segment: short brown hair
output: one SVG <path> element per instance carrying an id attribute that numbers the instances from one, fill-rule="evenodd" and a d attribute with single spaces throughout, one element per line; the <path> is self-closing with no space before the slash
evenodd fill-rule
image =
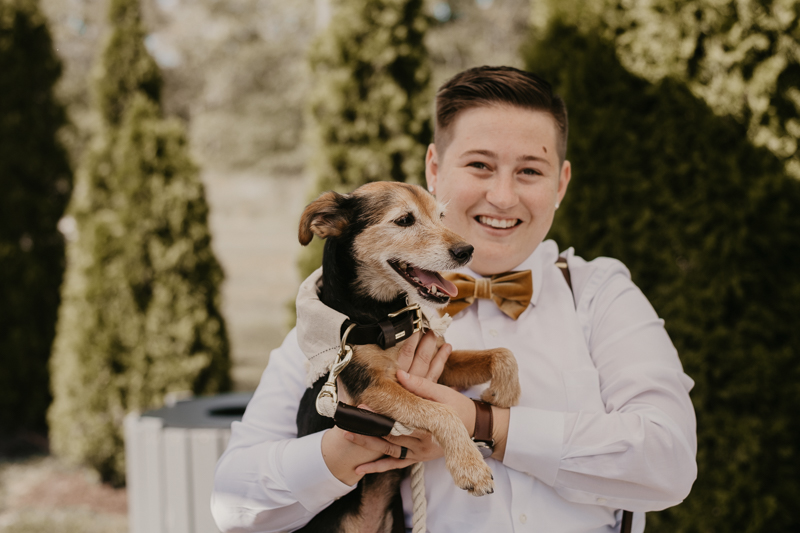
<path id="1" fill-rule="evenodd" d="M 448 134 L 453 123 L 460 112 L 471 108 L 494 105 L 509 105 L 548 113 L 553 117 L 557 126 L 557 151 L 561 162 L 565 160 L 568 132 L 568 122 L 566 105 L 560 97 L 552 92 L 551 84 L 534 74 L 511 67 L 494 67 L 484 66 L 469 69 L 458 74 L 442 85 L 436 96 L 436 120 L 434 142 L 442 155 L 449 141 Z"/>

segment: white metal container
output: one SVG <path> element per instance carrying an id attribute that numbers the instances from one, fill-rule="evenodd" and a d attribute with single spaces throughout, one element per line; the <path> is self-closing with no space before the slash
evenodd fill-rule
<path id="1" fill-rule="evenodd" d="M 253 393 L 237 393 L 180 401 L 171 406 L 141 414 L 132 413 L 125 418 L 125 450 L 130 533 L 219 533 L 210 512 L 210 499 L 216 462 L 226 448 L 230 435 L 230 423 L 240 419 Z"/>

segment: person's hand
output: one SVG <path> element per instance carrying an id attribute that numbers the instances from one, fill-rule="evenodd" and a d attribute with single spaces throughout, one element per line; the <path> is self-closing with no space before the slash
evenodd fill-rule
<path id="1" fill-rule="evenodd" d="M 346 432 L 344 438 L 368 450 L 385 454 L 382 458 L 358 466 L 355 471 L 360 474 L 383 472 L 393 469 L 406 467 L 417 462 L 423 462 L 442 457 L 443 451 L 427 431 L 417 430 L 409 436 L 390 436 L 382 438 L 369 437 Z M 417 368 L 426 369 L 426 377 L 411 374 L 401 369 L 397 371 L 398 382 L 409 391 L 425 399 L 448 405 L 453 408 L 466 427 L 470 435 L 474 433 L 475 417 L 475 407 L 473 401 L 462 394 L 427 377 L 430 367 L 434 365 L 435 357 L 429 365 L 421 365 Z M 401 461 L 402 447 L 408 448 L 405 457 Z M 361 408 L 369 408 L 362 405 Z"/>
<path id="2" fill-rule="evenodd" d="M 422 430 L 415 430 L 411 435 L 403 436 L 389 436 L 380 438 L 345 432 L 344 438 L 358 445 L 367 450 L 383 454 L 381 458 L 358 466 L 354 471 L 360 475 L 381 472 L 406 467 L 415 463 L 429 461 L 443 456 L 443 451 L 433 439 L 429 432 Z M 406 451 L 405 457 L 400 459 L 404 447 Z"/>
<path id="3" fill-rule="evenodd" d="M 450 405 L 455 408 L 471 435 L 474 429 L 475 410 L 471 400 L 458 392 L 437 382 L 452 351 L 452 346 L 446 343 L 436 352 L 436 337 L 433 331 L 429 331 L 418 341 L 418 333 L 411 337 L 401 348 L 398 358 L 398 368 L 397 372 L 398 382 L 405 388 L 416 395 L 426 399 Z"/>
<path id="4" fill-rule="evenodd" d="M 401 346 L 397 361 L 398 368 L 413 375 L 423 377 L 433 382 L 437 382 L 452 351 L 452 345 L 445 343 L 436 351 L 436 337 L 433 331 L 429 331 L 421 336 L 420 332 L 415 333 Z"/>
<path id="5" fill-rule="evenodd" d="M 463 394 L 451 388 L 403 371 L 404 370 L 398 369 L 397 374 L 399 384 L 419 397 L 439 403 L 447 405 L 454 409 L 459 418 L 461 419 L 470 435 L 474 434 L 475 416 L 475 406 L 473 401 Z"/>
<path id="6" fill-rule="evenodd" d="M 398 370 L 397 375 L 400 385 L 420 397 L 448 405 L 453 408 L 466 427 L 469 435 L 474 435 L 476 410 L 473 401 L 464 395 L 446 386 Z M 493 431 L 492 436 L 495 442 L 493 458 L 499 461 L 503 460 L 507 441 L 510 418 L 510 409 L 492 406 L 493 416 Z"/>
<path id="7" fill-rule="evenodd" d="M 443 451 L 428 432 L 416 429 L 410 436 L 388 436 L 384 438 L 372 437 L 346 432 L 343 437 L 366 450 L 385 455 L 375 461 L 362 464 L 356 468 L 356 473 L 361 475 L 369 473 L 383 472 L 394 469 L 406 467 L 414 463 L 432 460 L 443 456 Z M 418 332 L 414 334 L 401 346 L 397 361 L 398 368 L 435 384 L 441 374 L 453 347 L 445 343 L 437 351 L 436 346 L 437 341 L 434 333 L 430 331 L 423 336 Z M 400 459 L 403 446 L 407 451 L 404 459 Z M 361 405 L 360 407 L 369 410 L 369 406 Z"/>

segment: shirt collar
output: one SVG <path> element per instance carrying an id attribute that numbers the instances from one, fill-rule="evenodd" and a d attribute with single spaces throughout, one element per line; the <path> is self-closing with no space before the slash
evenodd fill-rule
<path id="1" fill-rule="evenodd" d="M 530 304 L 535 306 L 538 300 L 543 281 L 544 264 L 555 264 L 558 254 L 558 247 L 554 240 L 548 240 L 539 244 L 532 254 L 527 257 L 523 262 L 511 270 L 513 271 L 530 270 L 532 278 L 533 290 Z M 482 275 L 476 273 L 468 267 L 463 267 L 457 270 L 474 278 L 482 278 Z"/>

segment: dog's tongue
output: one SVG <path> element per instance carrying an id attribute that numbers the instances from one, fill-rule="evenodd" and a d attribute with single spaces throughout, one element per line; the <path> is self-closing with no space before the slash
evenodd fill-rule
<path id="1" fill-rule="evenodd" d="M 442 292 L 446 294 L 450 297 L 455 297 L 458 293 L 457 287 L 451 282 L 442 278 L 438 272 L 424 270 L 413 266 L 411 275 L 417 277 L 423 285 L 429 288 L 434 285 Z"/>

